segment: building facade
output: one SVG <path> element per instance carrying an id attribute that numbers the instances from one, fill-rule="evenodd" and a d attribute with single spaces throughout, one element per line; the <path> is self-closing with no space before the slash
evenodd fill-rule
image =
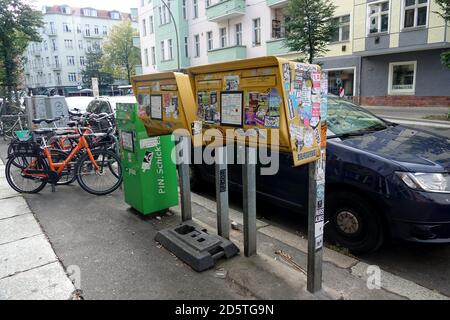
<path id="1" fill-rule="evenodd" d="M 52 91 L 61 95 L 81 89 L 81 73 L 86 61 L 86 52 L 101 46 L 104 38 L 108 35 L 114 25 L 126 20 L 132 21 L 137 29 L 137 11 L 133 14 L 116 11 L 99 10 L 92 8 L 76 8 L 63 5 L 61 6 L 47 6 L 42 9 L 45 25 L 40 32 L 42 43 L 31 43 L 28 47 L 26 53 L 26 62 L 24 66 L 25 84 L 27 88 L 35 93 L 47 93 Z"/>
<path id="2" fill-rule="evenodd" d="M 336 4 L 335 18 L 339 28 L 328 47 L 329 52 L 318 60 L 329 75 L 329 86 L 332 93 L 344 95 L 366 105 L 450 105 L 450 71 L 440 64 L 440 53 L 450 49 L 450 28 L 438 14 L 439 8 L 434 0 L 331 0 Z M 284 23 L 289 0 L 158 0 L 140 0 L 138 9 L 143 73 L 167 70 L 174 70 L 221 61 L 249 58 L 267 55 L 277 55 L 292 59 L 298 58 L 299 54 L 290 51 L 284 44 Z"/>

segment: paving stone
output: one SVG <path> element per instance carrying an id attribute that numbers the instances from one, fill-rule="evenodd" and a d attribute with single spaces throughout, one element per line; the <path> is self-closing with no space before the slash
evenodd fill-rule
<path id="1" fill-rule="evenodd" d="M 57 257 L 54 253 L 52 248 L 44 235 L 40 235 L 28 238 L 0 245 L 0 279 L 47 264 L 57 261 Z"/>
<path id="2" fill-rule="evenodd" d="M 0 220 L 0 244 L 11 242 L 30 237 L 42 234 L 42 230 L 32 214 L 26 214 L 6 219 Z"/>
<path id="3" fill-rule="evenodd" d="M 74 286 L 67 276 L 59 262 L 55 262 L 50 264 L 11 276 L 0 280 L 0 300 L 66 300 L 71 298 L 71 295 L 75 289 Z"/>
<path id="4" fill-rule="evenodd" d="M 28 213 L 30 213 L 30 210 L 25 200 L 21 197 L 12 197 L 14 198 L 4 199 L 0 199 L 0 219 L 3 219 L 12 217 Z"/>

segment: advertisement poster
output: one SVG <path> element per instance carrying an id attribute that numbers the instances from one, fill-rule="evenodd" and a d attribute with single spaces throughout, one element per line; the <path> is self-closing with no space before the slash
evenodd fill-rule
<path id="1" fill-rule="evenodd" d="M 122 131 L 121 134 L 121 144 L 123 148 L 124 149 L 131 152 L 134 152 L 133 135 L 133 133 L 132 132 Z"/>
<path id="2" fill-rule="evenodd" d="M 150 98 L 150 115 L 152 119 L 161 120 L 163 119 L 162 100 L 162 96 L 160 95 L 151 95 Z"/>
<path id="3" fill-rule="evenodd" d="M 225 79 L 225 91 L 235 91 L 239 90 L 239 86 L 240 80 L 239 76 L 226 76 Z"/>
<path id="4" fill-rule="evenodd" d="M 243 124 L 243 92 L 221 92 L 221 125 L 242 126 Z"/>
<path id="5" fill-rule="evenodd" d="M 245 124 L 248 125 L 255 125 L 257 124 L 256 120 L 256 116 L 258 108 L 259 102 L 259 98 L 260 94 L 257 92 L 249 92 L 248 95 L 246 108 L 245 115 Z"/>
<path id="6" fill-rule="evenodd" d="M 264 126 L 265 122 L 265 118 L 269 108 L 269 95 L 267 94 L 260 94 L 259 97 L 258 103 L 258 107 L 256 113 L 255 121 L 257 125 Z"/>

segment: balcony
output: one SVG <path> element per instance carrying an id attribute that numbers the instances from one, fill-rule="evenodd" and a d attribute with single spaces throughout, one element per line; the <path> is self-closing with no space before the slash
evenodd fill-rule
<path id="1" fill-rule="evenodd" d="M 228 61 L 240 59 L 244 59 L 247 57 L 246 52 L 246 46 L 235 46 L 231 47 L 228 47 L 216 49 L 209 51 L 208 52 L 208 62 L 211 63 L 224 61 Z"/>
<path id="2" fill-rule="evenodd" d="M 268 6 L 274 9 L 279 8 L 286 7 L 288 4 L 288 0 L 266 0 Z"/>
<path id="3" fill-rule="evenodd" d="M 102 39 L 103 37 L 103 35 L 99 33 L 98 34 L 92 33 L 86 33 L 86 32 L 83 34 L 85 38 L 89 38 Z"/>
<path id="4" fill-rule="evenodd" d="M 47 29 L 43 32 L 48 36 L 57 36 L 57 32 L 56 29 Z"/>
<path id="5" fill-rule="evenodd" d="M 230 19 L 238 17 L 245 15 L 246 7 L 245 0 L 225 0 L 217 2 L 211 5 L 206 8 L 206 14 L 208 21 L 215 22 L 219 22 Z"/>
<path id="6" fill-rule="evenodd" d="M 267 55 L 269 56 L 286 54 L 290 52 L 289 48 L 286 47 L 284 43 L 284 38 L 279 38 L 281 39 L 275 39 L 267 41 L 266 40 L 266 45 Z"/>
<path id="7" fill-rule="evenodd" d="M 139 48 L 140 48 L 140 37 L 138 36 L 133 36 L 133 46 Z"/>
<path id="8" fill-rule="evenodd" d="M 52 70 L 56 71 L 61 70 L 62 66 L 60 63 L 54 63 L 54 65 L 53 63 L 51 67 L 52 69 Z"/>

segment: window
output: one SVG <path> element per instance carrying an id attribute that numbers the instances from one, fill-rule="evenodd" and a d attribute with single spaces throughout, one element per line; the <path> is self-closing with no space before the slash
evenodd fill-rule
<path id="1" fill-rule="evenodd" d="M 194 36 L 195 55 L 195 57 L 200 57 L 200 37 L 198 34 Z"/>
<path id="2" fill-rule="evenodd" d="M 225 48 L 227 45 L 227 29 L 225 28 L 220 28 L 219 33 L 220 31 L 220 44 L 221 48 Z"/>
<path id="3" fill-rule="evenodd" d="M 184 37 L 184 45 L 185 57 L 188 58 L 189 56 L 188 41 L 188 37 Z"/>
<path id="4" fill-rule="evenodd" d="M 90 36 L 90 26 L 91 25 L 87 24 L 85 26 L 85 34 L 86 36 Z"/>
<path id="5" fill-rule="evenodd" d="M 144 58 L 145 66 L 149 66 L 149 62 L 148 49 L 145 49 L 144 52 Z"/>
<path id="6" fill-rule="evenodd" d="M 390 63 L 389 68 L 389 83 L 388 94 L 414 94 L 415 92 L 416 77 L 417 61 L 410 61 L 407 62 Z"/>
<path id="7" fill-rule="evenodd" d="M 69 40 L 65 39 L 64 42 L 66 50 L 67 49 L 73 49 L 73 40 Z"/>
<path id="8" fill-rule="evenodd" d="M 75 65 L 75 57 L 73 56 L 67 56 L 67 65 L 71 66 L 74 65 Z"/>
<path id="9" fill-rule="evenodd" d="M 242 45 L 242 25 L 243 24 L 239 23 L 235 25 L 236 41 L 236 46 L 238 46 Z"/>
<path id="10" fill-rule="evenodd" d="M 183 0 L 182 3 L 182 7 L 183 19 L 185 19 L 186 21 L 187 17 L 187 3 L 186 5 L 187 0 Z"/>
<path id="11" fill-rule="evenodd" d="M 208 51 L 213 50 L 213 35 L 212 31 L 208 31 L 207 34 L 207 49 Z"/>
<path id="12" fill-rule="evenodd" d="M 170 13 L 168 8 L 164 5 L 163 5 L 159 7 L 160 25 L 162 25 L 170 23 Z M 167 1 L 166 3 L 169 8 L 171 7 L 170 1 Z"/>
<path id="13" fill-rule="evenodd" d="M 153 16 L 150 16 L 149 19 L 149 33 L 152 34 L 154 33 L 154 21 Z"/>
<path id="14" fill-rule="evenodd" d="M 168 39 L 168 51 L 169 55 L 168 59 L 171 60 L 173 59 L 173 46 L 172 39 Z"/>
<path id="15" fill-rule="evenodd" d="M 152 65 L 155 66 L 156 64 L 156 53 L 154 45 L 152 48 L 151 46 L 151 57 Z"/>
<path id="16" fill-rule="evenodd" d="M 211 0 L 205 0 L 205 6 L 206 8 L 210 6 L 211 6 Z"/>
<path id="17" fill-rule="evenodd" d="M 69 24 L 67 23 L 63 23 L 63 31 L 67 33 L 70 33 L 71 32 L 71 28 Z"/>
<path id="18" fill-rule="evenodd" d="M 143 37 L 147 36 L 147 28 L 146 21 L 144 18 L 142 21 L 142 36 L 145 36 Z"/>
<path id="19" fill-rule="evenodd" d="M 119 20 L 120 18 L 120 13 L 116 11 L 114 11 L 110 12 L 110 14 L 111 18 L 115 20 Z"/>
<path id="20" fill-rule="evenodd" d="M 78 48 L 81 50 L 83 50 L 83 40 L 78 40 Z"/>
<path id="21" fill-rule="evenodd" d="M 193 0 L 193 19 L 199 18 L 198 17 L 198 0 Z"/>
<path id="22" fill-rule="evenodd" d="M 50 40 L 52 41 L 52 47 L 53 51 L 57 51 L 58 47 L 57 49 L 57 43 L 55 39 Z"/>
<path id="23" fill-rule="evenodd" d="M 260 18 L 256 18 L 258 19 L 253 19 L 253 46 L 259 46 L 261 43 L 261 23 Z"/>
<path id="24" fill-rule="evenodd" d="M 97 17 L 97 11 L 95 9 L 89 8 L 84 8 L 83 10 L 82 8 L 83 15 L 86 16 Z"/>
<path id="25" fill-rule="evenodd" d="M 80 34 L 82 33 L 82 29 L 81 24 L 77 24 L 77 33 Z"/>
<path id="26" fill-rule="evenodd" d="M 334 18 L 333 17 L 332 22 L 336 27 L 336 29 L 334 34 L 332 37 L 331 42 L 335 42 L 348 41 L 350 37 L 350 15 L 346 15 L 340 17 Z"/>
<path id="27" fill-rule="evenodd" d="M 95 25 L 94 28 L 94 34 L 97 35 L 99 34 L 99 29 L 98 25 Z"/>
<path id="28" fill-rule="evenodd" d="M 43 43 L 44 50 L 47 51 L 48 49 L 48 44 L 47 40 L 44 40 Z"/>
<path id="29" fill-rule="evenodd" d="M 76 73 L 68 73 L 68 78 L 69 82 L 76 82 Z"/>
<path id="30" fill-rule="evenodd" d="M 86 49 L 89 51 L 93 50 L 92 49 L 92 42 L 89 40 L 88 39 Z"/>
<path id="31" fill-rule="evenodd" d="M 108 33 L 108 31 L 107 26 L 103 26 L 103 35 L 105 35 L 105 37 Z"/>
<path id="32" fill-rule="evenodd" d="M 404 0 L 403 5 L 404 3 L 404 28 L 411 28 L 423 26 L 427 26 L 428 4 L 428 0 Z"/>
<path id="33" fill-rule="evenodd" d="M 85 65 L 86 61 L 84 56 L 80 56 L 80 65 L 83 66 Z"/>
<path id="34" fill-rule="evenodd" d="M 50 61 L 49 57 L 46 57 L 46 62 L 47 66 L 50 66 Z"/>
<path id="35" fill-rule="evenodd" d="M 55 67 L 59 67 L 60 65 L 58 56 L 54 56 L 55 66 Z"/>
<path id="36" fill-rule="evenodd" d="M 160 42 L 161 54 L 161 60 L 164 61 L 166 60 L 165 49 L 165 42 L 163 41 Z"/>
<path id="37" fill-rule="evenodd" d="M 369 34 L 384 32 L 388 32 L 389 20 L 389 1 L 384 1 L 376 3 L 369 5 Z"/>

